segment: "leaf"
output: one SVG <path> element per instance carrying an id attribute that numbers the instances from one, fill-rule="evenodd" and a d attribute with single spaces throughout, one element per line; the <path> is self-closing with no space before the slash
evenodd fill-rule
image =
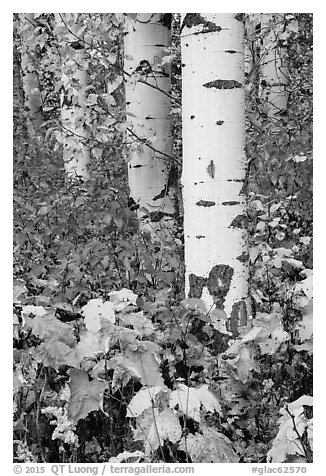
<path id="1" fill-rule="evenodd" d="M 132 313 L 126 314 L 120 317 L 121 323 L 126 326 L 131 326 L 139 332 L 140 337 L 151 335 L 155 332 L 155 328 L 151 320 L 146 317 L 142 311 L 136 313 Z"/>
<path id="2" fill-rule="evenodd" d="M 235 361 L 235 365 L 239 379 L 245 384 L 249 379 L 253 370 L 259 371 L 259 363 L 254 361 L 254 354 L 252 350 L 249 346 L 243 346 L 239 351 L 238 356 Z"/>
<path id="3" fill-rule="evenodd" d="M 136 305 L 138 295 L 134 294 L 131 290 L 124 288 L 119 291 L 114 291 L 109 293 L 110 298 L 110 302 L 112 302 L 113 306 L 116 311 L 120 311 L 122 310 L 129 305 Z"/>
<path id="4" fill-rule="evenodd" d="M 197 311 L 198 311 L 205 314 L 207 312 L 206 310 L 206 306 L 204 301 L 198 298 L 187 298 L 183 300 L 182 300 L 180 304 L 186 309 Z"/>
<path id="5" fill-rule="evenodd" d="M 88 374 L 81 370 L 69 370 L 70 379 L 69 386 L 71 394 L 68 409 L 69 414 L 75 424 L 77 424 L 80 419 L 85 419 L 90 412 L 102 409 L 103 397 L 104 392 L 107 386 L 106 382 L 98 380 L 89 381 Z"/>
<path id="6" fill-rule="evenodd" d="M 79 364 L 79 360 L 76 354 L 75 349 L 73 349 L 60 340 L 54 339 L 41 344 L 36 348 L 35 353 L 35 357 L 36 361 L 42 364 L 47 367 L 51 367 L 58 370 L 60 366 L 64 365 L 72 367 L 77 367 Z"/>
<path id="7" fill-rule="evenodd" d="M 103 299 L 92 299 L 83 307 L 81 311 L 85 318 L 84 322 L 87 329 L 92 332 L 98 332 L 101 328 L 101 318 L 105 319 L 111 323 L 115 323 L 115 315 L 113 305 L 110 301 L 103 302 Z"/>
<path id="8" fill-rule="evenodd" d="M 182 440 L 179 446 L 179 449 L 189 454 L 193 463 L 239 463 L 239 458 L 235 453 L 232 446 L 232 442 L 224 435 L 220 433 L 214 428 L 202 426 L 202 434 L 190 434 Z"/>
<path id="9" fill-rule="evenodd" d="M 62 322 L 54 316 L 50 314 L 41 315 L 42 313 L 41 311 L 35 318 L 30 320 L 28 325 L 31 329 L 33 334 L 41 339 L 49 340 L 50 339 L 57 339 L 62 341 L 69 345 L 75 343 L 75 339 L 74 332 L 73 328 L 68 324 Z"/>
<path id="10" fill-rule="evenodd" d="M 154 403 L 155 396 L 160 392 L 166 389 L 165 387 L 158 386 L 156 387 L 144 387 L 139 390 L 133 397 L 128 406 L 127 411 L 127 417 L 137 417 L 143 413 L 147 409 L 152 407 Z"/>
<path id="11" fill-rule="evenodd" d="M 300 439 L 305 435 L 312 450 L 313 447 L 313 418 L 310 419 L 305 416 L 304 406 L 313 406 L 313 401 L 312 397 L 304 395 L 295 401 L 289 404 L 287 408 L 283 408 L 280 412 L 282 416 L 279 421 L 280 426 L 278 433 L 275 438 L 271 449 L 267 454 L 267 462 L 272 463 L 281 463 L 286 462 L 294 457 L 304 457 L 305 455 Z"/>
<path id="12" fill-rule="evenodd" d="M 108 462 L 115 463 L 120 463 L 124 462 L 133 463 L 139 463 L 140 461 L 145 455 L 143 452 L 139 451 L 130 452 L 126 451 L 122 451 L 124 452 L 120 453 L 115 457 L 111 457 Z M 131 459 L 133 461 L 128 461 Z"/>
<path id="13" fill-rule="evenodd" d="M 173 443 L 177 443 L 180 439 L 182 434 L 182 429 L 177 416 L 171 409 L 167 408 L 162 412 L 157 415 L 154 415 L 155 421 L 153 421 L 147 436 L 147 443 L 145 447 L 145 454 L 149 454 L 151 451 L 155 451 L 159 446 L 163 444 L 164 440 L 168 440 Z"/>
<path id="14" fill-rule="evenodd" d="M 76 353 L 80 361 L 80 362 L 86 357 L 96 357 L 100 353 L 105 351 L 104 344 L 101 340 L 100 335 L 96 333 L 85 330 L 80 331 L 80 340 L 76 346 Z"/>
<path id="15" fill-rule="evenodd" d="M 102 155 L 102 149 L 98 147 L 93 147 L 92 149 L 92 153 L 96 159 L 100 159 Z"/>
<path id="16" fill-rule="evenodd" d="M 28 291 L 24 283 L 25 282 L 16 282 L 18 283 L 14 285 L 13 292 L 13 302 L 15 303 L 19 302 L 19 297 L 27 293 Z M 26 305 L 25 307 L 27 307 Z"/>
<path id="17" fill-rule="evenodd" d="M 139 378 L 142 384 L 151 387 L 163 386 L 164 384 L 163 379 L 161 375 L 158 362 L 156 356 L 152 353 L 147 351 L 143 352 L 137 350 L 135 351 L 130 348 L 130 344 L 124 351 L 124 355 L 121 362 L 128 370 L 131 370 L 134 375 Z"/>
<path id="18" fill-rule="evenodd" d="M 213 394 L 213 393 L 208 390 L 208 385 L 205 384 L 198 388 L 188 387 L 183 384 L 178 384 L 177 389 L 171 392 L 169 404 L 170 408 L 178 409 L 183 414 L 199 422 L 201 420 L 200 413 L 201 406 L 208 412 L 217 412 L 222 415 L 221 405 Z"/>

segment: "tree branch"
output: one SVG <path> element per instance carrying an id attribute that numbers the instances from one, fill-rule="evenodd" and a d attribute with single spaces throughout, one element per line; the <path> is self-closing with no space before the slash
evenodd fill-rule
<path id="1" fill-rule="evenodd" d="M 138 140 L 148 147 L 148 148 L 161 155 L 173 161 L 180 166 L 182 165 L 180 161 L 174 157 L 159 150 L 154 147 L 150 144 L 148 143 L 148 139 L 143 138 L 139 136 L 135 133 L 129 128 L 126 128 L 127 131 Z"/>

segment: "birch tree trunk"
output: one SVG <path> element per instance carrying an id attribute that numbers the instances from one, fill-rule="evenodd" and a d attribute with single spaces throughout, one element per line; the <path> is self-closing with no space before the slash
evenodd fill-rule
<path id="1" fill-rule="evenodd" d="M 284 26 L 284 14 L 260 14 L 261 26 L 261 96 L 264 101 L 267 115 L 273 122 L 276 129 L 279 119 L 286 113 L 288 100 L 288 93 L 287 88 L 289 75 L 286 58 L 286 49 L 283 44 L 282 37 Z"/>
<path id="2" fill-rule="evenodd" d="M 90 177 L 87 168 L 90 156 L 87 144 L 88 135 L 84 126 L 86 114 L 85 96 L 86 88 L 88 84 L 87 63 L 85 57 L 84 46 L 83 42 L 78 40 L 81 34 L 80 32 L 82 25 L 79 20 L 79 14 L 66 14 L 55 14 L 56 22 L 57 27 L 61 28 L 61 35 L 64 30 L 64 38 L 63 45 L 61 49 L 62 63 L 62 74 L 61 79 L 63 87 L 61 99 L 61 117 L 62 129 L 63 157 L 65 169 L 70 178 L 79 178 L 86 180 Z"/>
<path id="3" fill-rule="evenodd" d="M 169 175 L 171 167 L 171 159 L 173 147 L 172 128 L 170 113 L 170 99 L 165 93 L 170 93 L 171 87 L 170 69 L 169 65 L 162 65 L 162 58 L 167 55 L 165 48 L 170 45 L 171 37 L 170 31 L 171 23 L 171 15 L 159 13 L 137 14 L 134 21 L 130 20 L 125 37 L 124 48 L 124 69 L 131 76 L 125 85 L 127 119 L 131 124 L 129 131 L 129 137 L 134 143 L 130 149 L 128 168 L 128 177 L 131 197 L 139 207 L 138 215 L 141 220 L 141 228 L 154 228 L 154 223 L 159 221 L 164 215 L 172 215 L 174 211 L 174 204 L 170 196 L 169 185 Z"/>
<path id="4" fill-rule="evenodd" d="M 244 191 L 246 160 L 244 149 L 245 114 L 244 103 L 244 31 L 242 16 L 234 14 L 186 14 L 182 19 L 181 34 L 182 72 L 183 167 L 182 178 L 184 206 L 185 255 L 186 273 L 186 295 L 203 299 L 208 307 L 214 306 L 225 311 L 229 330 L 236 335 L 240 326 L 246 325 L 249 310 L 248 291 L 248 248 L 246 228 L 246 201 Z M 213 325 L 218 329 L 220 325 L 217 317 Z"/>
<path id="5" fill-rule="evenodd" d="M 28 129 L 32 128 L 36 133 L 43 121 L 42 108 L 42 101 L 41 97 L 38 72 L 37 71 L 36 57 L 33 45 L 35 41 L 34 30 L 34 13 L 20 13 L 21 27 L 21 45 L 20 52 L 21 60 L 22 84 L 24 96 L 24 107 L 27 113 L 26 115 L 28 124 Z"/>

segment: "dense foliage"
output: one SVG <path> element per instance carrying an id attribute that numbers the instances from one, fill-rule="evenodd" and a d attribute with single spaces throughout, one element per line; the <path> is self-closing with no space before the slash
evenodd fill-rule
<path id="1" fill-rule="evenodd" d="M 201 299 L 183 297 L 183 270 L 182 199 L 179 195 L 179 216 L 177 222 L 161 221 L 156 237 L 140 231 L 136 207 L 129 199 L 126 175 L 128 149 L 133 145 L 125 133 L 129 123 L 123 112 L 123 82 L 128 79 L 122 70 L 122 23 L 133 19 L 120 14 L 81 14 L 79 37 L 84 39 L 85 63 L 91 82 L 86 92 L 87 114 L 82 118 L 91 154 L 90 179 L 85 182 L 68 178 L 62 160 L 62 144 L 67 135 L 60 122 L 60 99 L 63 91 L 73 99 L 78 85 L 63 82 L 60 72 L 62 57 L 74 58 L 74 49 L 66 43 L 67 27 L 57 26 L 53 14 L 37 14 L 27 39 L 20 16 L 14 18 L 14 66 L 15 70 L 14 147 L 14 448 L 15 461 L 46 462 L 162 461 L 169 462 L 312 462 L 312 76 L 312 16 L 308 14 L 285 15 L 281 40 L 286 48 L 290 79 L 288 109 L 276 125 L 268 119 L 259 90 L 259 32 L 247 34 L 247 43 L 255 58 L 247 75 L 246 148 L 249 164 L 247 181 L 251 287 L 254 315 L 251 329 L 234 340 L 223 324 L 218 331 L 212 326 L 211 316 L 217 313 L 223 323 L 223 311 L 207 309 Z M 27 48 L 39 76 L 44 122 L 38 131 L 30 124 L 19 79 L 21 47 Z M 181 163 L 181 68 L 178 15 L 173 16 L 173 45 L 166 55 L 172 66 L 173 90 L 174 158 Z M 68 133 L 72 149 L 80 138 Z"/>

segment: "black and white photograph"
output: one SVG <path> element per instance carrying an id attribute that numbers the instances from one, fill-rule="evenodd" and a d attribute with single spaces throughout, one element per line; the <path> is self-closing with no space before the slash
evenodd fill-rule
<path id="1" fill-rule="evenodd" d="M 68 474 L 73 473 L 110 474 L 120 467 L 136 474 L 157 466 L 163 472 L 200 474 L 202 463 L 250 463 L 239 475 L 268 473 L 274 467 L 290 473 L 309 474 L 313 457 L 313 70 L 313 13 L 250 13 L 244 13 L 16 13 L 12 14 L 13 120 L 13 455 L 14 473 Z"/>

